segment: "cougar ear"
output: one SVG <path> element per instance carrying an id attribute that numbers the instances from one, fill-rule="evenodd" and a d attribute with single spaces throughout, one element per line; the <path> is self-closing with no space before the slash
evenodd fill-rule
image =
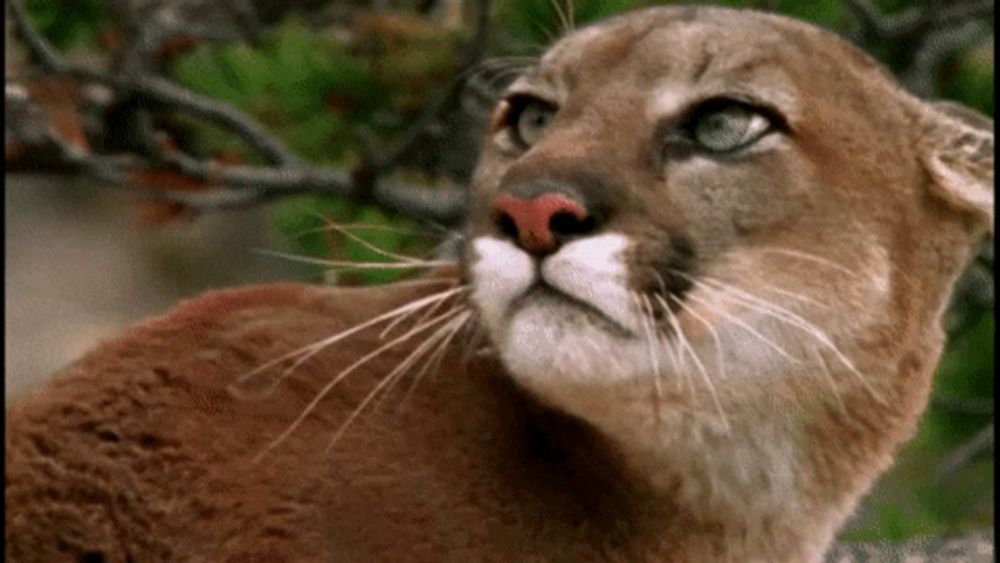
<path id="1" fill-rule="evenodd" d="M 930 188 L 933 195 L 972 219 L 980 231 L 984 231 L 992 238 L 994 231 L 994 143 L 993 120 L 973 110 L 951 102 L 932 102 L 926 104 L 921 140 L 921 159 L 931 177 Z"/>

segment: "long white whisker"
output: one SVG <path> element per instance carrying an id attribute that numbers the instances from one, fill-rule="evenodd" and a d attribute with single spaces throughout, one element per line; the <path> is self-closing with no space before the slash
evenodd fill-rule
<path id="1" fill-rule="evenodd" d="M 828 267 L 841 272 L 853 278 L 859 278 L 858 274 L 849 268 L 841 264 L 824 257 L 811 253 L 799 250 L 779 247 L 756 247 L 755 250 L 764 253 L 771 253 L 785 255 L 805 261 L 809 261 L 818 264 L 824 265 Z"/>
<path id="2" fill-rule="evenodd" d="M 683 363 L 681 355 L 681 351 L 676 349 L 676 347 L 666 338 L 668 356 L 674 369 L 679 371 L 681 368 Z M 661 292 L 664 294 L 669 294 L 666 284 L 659 272 L 655 270 L 650 270 L 656 278 L 659 284 Z"/>
<path id="3" fill-rule="evenodd" d="M 511 68 L 509 69 L 502 70 L 493 75 L 486 81 L 488 89 L 489 88 L 494 91 L 496 83 L 509 76 L 523 72 L 523 68 Z"/>
<path id="4" fill-rule="evenodd" d="M 324 346 L 311 350 L 301 357 L 297 359 L 294 363 L 284 370 L 275 383 L 276 385 L 285 380 L 293 372 L 304 363 L 327 347 L 330 343 L 324 341 Z M 406 312 L 393 320 L 390 326 L 395 326 L 402 319 L 407 318 L 421 309 L 425 306 L 430 305 L 430 311 L 436 311 L 443 303 L 447 302 L 447 297 L 445 297 L 423 305 Z M 419 326 L 426 320 L 429 315 L 424 315 L 416 325 Z M 386 328 L 379 336 L 381 340 L 388 331 Z"/>
<path id="5" fill-rule="evenodd" d="M 828 382 L 837 401 L 843 413 L 847 415 L 848 411 L 845 403 L 827 362 L 821 353 L 817 348 L 812 348 L 813 353 L 815 354 L 818 360 L 823 374 Z"/>
<path id="6" fill-rule="evenodd" d="M 661 414 L 661 405 L 663 396 L 662 383 L 662 375 L 659 364 L 655 343 L 658 339 L 654 337 L 653 317 L 654 318 L 652 305 L 647 295 L 636 295 L 641 298 L 642 324 L 645 333 L 650 360 L 653 367 L 654 375 L 654 388 L 653 407 L 655 419 L 659 422 Z"/>
<path id="7" fill-rule="evenodd" d="M 436 277 L 430 277 L 426 278 L 421 278 L 398 281 L 394 281 L 385 285 L 393 287 L 414 287 L 445 284 L 455 284 L 458 280 L 454 278 Z"/>
<path id="8" fill-rule="evenodd" d="M 428 371 L 431 366 L 435 366 L 434 370 L 436 371 L 439 364 L 448 348 L 448 346 L 457 334 L 459 334 L 473 316 L 473 312 L 469 310 L 465 316 L 455 320 L 460 322 L 452 323 L 452 328 L 441 338 L 435 350 L 429 356 L 421 370 L 415 374 L 413 381 L 403 398 L 400 404 L 405 404 L 416 388 L 422 378 Z"/>
<path id="9" fill-rule="evenodd" d="M 392 348 L 454 315 L 455 311 L 450 311 L 414 328 L 402 335 L 360 358 L 339 373 L 328 383 L 323 387 L 290 425 L 278 436 L 267 445 L 254 459 L 255 463 L 260 461 L 268 453 L 282 442 L 295 431 L 323 399 L 333 390 L 336 385 L 354 371 L 379 355 Z"/>
<path id="10" fill-rule="evenodd" d="M 420 324 L 424 322 L 440 308 L 446 301 L 439 301 L 426 310 L 418 319 L 416 324 Z M 403 317 L 400 317 L 391 322 L 379 335 L 379 339 L 385 338 L 390 333 L 393 328 L 399 324 Z M 411 314 L 417 313 L 419 311 L 415 310 Z"/>
<path id="11" fill-rule="evenodd" d="M 830 350 L 850 372 L 856 376 L 859 381 L 877 401 L 884 405 L 888 403 L 862 373 L 858 370 L 850 359 L 837 347 L 826 333 L 807 320 L 793 312 L 769 302 L 736 287 L 728 286 L 728 289 L 722 286 L 723 295 L 744 305 L 801 330 L 812 336 Z M 714 284 L 725 286 L 727 285 L 716 280 Z M 711 279 L 703 277 L 708 283 Z M 744 296 L 741 300 L 740 295 Z"/>
<path id="12" fill-rule="evenodd" d="M 366 223 L 345 223 L 336 225 L 340 228 L 350 230 L 372 230 L 390 232 L 430 238 L 439 238 L 443 235 L 439 233 L 432 234 L 427 232 L 397 226 Z M 316 215 L 325 222 L 325 226 L 312 228 L 300 231 L 297 236 L 319 232 L 325 232 L 331 230 L 333 222 L 327 217 L 317 213 Z M 455 234 L 461 234 L 456 232 Z"/>
<path id="13" fill-rule="evenodd" d="M 787 352 L 780 346 L 757 330 L 748 323 L 724 310 L 723 308 L 697 296 L 694 293 L 690 292 L 685 296 L 689 299 L 697 302 L 736 325 L 757 338 L 767 346 L 777 353 L 791 362 L 796 363 L 801 361 Z M 702 288 L 714 294 L 721 293 L 706 285 L 701 285 Z"/>
<path id="14" fill-rule="evenodd" d="M 355 420 L 374 399 L 384 390 L 386 391 L 383 397 L 387 394 L 389 389 L 402 379 L 406 372 L 418 359 L 432 348 L 433 344 L 447 332 L 456 320 L 465 320 L 460 316 L 440 327 L 429 337 L 409 354 L 391 371 L 381 379 L 378 383 L 355 408 L 344 422 L 336 429 L 324 452 L 329 452 Z M 453 316 L 461 312 L 458 307 L 443 314 L 443 316 Z"/>
<path id="15" fill-rule="evenodd" d="M 559 19 L 559 22 L 562 28 L 561 30 L 561 34 L 564 34 L 570 30 L 572 26 L 568 21 L 566 12 L 562 7 L 559 0 L 550 0 L 550 3 L 553 7 L 556 12 Z"/>
<path id="16" fill-rule="evenodd" d="M 304 354 L 273 384 L 268 393 L 285 378 L 290 371 L 323 349 L 333 344 L 365 329 L 400 315 L 404 315 L 413 310 L 417 310 L 430 304 L 445 300 L 454 295 L 469 289 L 467 285 L 439 292 L 411 302 L 331 336 L 283 355 L 260 366 L 249 372 L 230 385 L 230 390 L 239 391 L 234 388 L 243 384 L 251 378 L 260 373 L 283 362 Z"/>
<path id="17" fill-rule="evenodd" d="M 476 75 L 492 71 L 500 71 L 516 69 L 521 70 L 529 67 L 537 63 L 538 57 L 522 56 L 510 56 L 506 57 L 497 57 L 491 60 L 485 61 L 467 70 L 456 78 L 463 79 L 472 75 Z"/>
<path id="18" fill-rule="evenodd" d="M 409 311 L 404 314 L 397 317 L 384 327 L 382 331 L 378 335 L 378 339 L 383 339 L 395 328 L 407 319 L 420 312 L 422 308 L 417 308 Z M 442 306 L 448 300 L 439 300 L 428 307 L 418 320 L 416 324 L 421 324 Z"/>
<path id="19" fill-rule="evenodd" d="M 724 361 L 724 356 L 720 337 L 715 327 L 692 307 L 684 303 L 682 300 L 671 294 L 669 297 L 692 316 L 696 320 L 703 324 L 710 333 L 716 346 L 717 369 L 724 380 L 726 373 L 726 369 Z"/>
<path id="20" fill-rule="evenodd" d="M 343 228 L 329 221 L 327 227 L 352 240 L 366 248 L 380 255 L 407 263 L 412 263 L 416 264 L 423 261 L 416 257 L 399 254 L 387 251 L 373 244 Z"/>
<path id="21" fill-rule="evenodd" d="M 453 261 L 431 260 L 416 260 L 409 262 L 382 263 L 378 262 L 358 262 L 331 260 L 290 254 L 264 249 L 254 249 L 260 254 L 289 260 L 297 262 L 324 266 L 331 269 L 338 268 L 381 270 L 415 269 L 454 266 L 457 262 Z"/>
<path id="22" fill-rule="evenodd" d="M 730 426 L 727 415 L 726 415 L 713 382 L 706 369 L 693 347 L 685 336 L 679 322 L 667 303 L 660 295 L 655 296 L 660 303 L 668 317 L 669 322 L 673 326 L 676 336 L 681 347 L 687 350 L 692 360 L 696 367 L 696 370 L 702 377 L 710 394 L 723 426 L 724 431 L 729 432 Z"/>
<path id="23" fill-rule="evenodd" d="M 800 294 L 769 284 L 762 282 L 757 282 L 757 284 L 764 289 L 792 299 L 795 299 L 814 306 L 822 310 L 831 310 L 828 305 L 810 297 Z"/>
<path id="24" fill-rule="evenodd" d="M 453 323 L 449 322 L 444 326 L 437 329 L 416 349 L 395 368 L 387 377 L 391 376 L 395 373 L 404 369 L 408 369 L 411 364 L 415 363 L 424 352 L 442 339 L 447 335 L 447 331 Z M 387 397 L 396 383 L 394 383 L 384 392 L 381 401 L 373 406 L 373 410 L 377 410 L 379 406 Z M 466 308 L 462 303 L 451 308 L 449 311 L 453 311 L 460 308 Z M 397 383 L 403 379 L 401 375 L 397 378 Z"/>

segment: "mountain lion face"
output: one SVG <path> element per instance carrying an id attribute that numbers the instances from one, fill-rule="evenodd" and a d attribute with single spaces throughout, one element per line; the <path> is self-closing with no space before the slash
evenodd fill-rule
<path id="1" fill-rule="evenodd" d="M 656 8 L 625 15 L 568 35 L 510 85 L 494 114 L 475 180 L 465 267 L 479 314 L 507 368 L 520 383 L 573 412 L 588 408 L 570 396 L 627 389 L 726 427 L 727 417 L 752 404 L 758 409 L 836 400 L 855 389 L 889 401 L 896 383 L 881 367 L 901 361 L 906 331 L 924 331 L 935 346 L 941 341 L 935 319 L 972 243 L 992 223 L 992 137 L 990 120 L 923 103 L 903 92 L 875 62 L 831 34 L 783 17 L 722 9 Z"/>

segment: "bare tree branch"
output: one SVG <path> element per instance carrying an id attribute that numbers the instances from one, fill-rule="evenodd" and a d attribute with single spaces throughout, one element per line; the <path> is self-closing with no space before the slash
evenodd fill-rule
<path id="1" fill-rule="evenodd" d="M 938 465 L 936 473 L 936 481 L 940 483 L 950 478 L 973 463 L 981 454 L 994 452 L 994 423 L 992 422 L 980 431 L 976 435 L 954 451 Z"/>
<path id="2" fill-rule="evenodd" d="M 942 67 L 954 53 L 972 46 L 988 37 L 994 13 L 994 2 L 990 0 L 964 0 L 948 3 L 937 0 L 929 0 L 921 6 L 908 9 L 898 14 L 888 15 L 882 13 L 868 0 L 845 0 L 846 5 L 856 20 L 859 28 L 852 38 L 867 50 L 878 43 L 891 43 L 910 47 L 900 52 L 903 58 L 901 68 L 896 69 L 901 81 L 914 93 L 923 97 L 933 97 L 937 95 L 937 81 Z"/>
<path id="3" fill-rule="evenodd" d="M 491 0 L 479 0 L 476 31 L 464 61 L 459 67 L 456 77 L 445 94 L 405 131 L 401 134 L 394 144 L 388 147 L 370 164 L 373 170 L 377 172 L 392 168 L 410 150 L 440 121 L 442 115 L 455 106 L 468 81 L 469 71 L 475 67 L 485 54 L 488 41 Z"/>
<path id="4" fill-rule="evenodd" d="M 183 88 L 168 80 L 148 75 L 130 76 L 123 74 L 110 74 L 95 68 L 68 60 L 56 51 L 33 27 L 27 19 L 22 0 L 7 0 L 10 12 L 16 30 L 28 48 L 31 55 L 38 60 L 44 69 L 53 74 L 61 75 L 87 82 L 97 82 L 113 88 L 117 91 L 129 91 L 149 101 L 164 105 L 171 109 L 180 110 L 230 129 L 254 150 L 270 162 L 285 166 L 297 164 L 299 158 L 265 132 L 261 126 L 226 104 L 205 97 Z"/>
<path id="5" fill-rule="evenodd" d="M 111 73 L 68 60 L 55 50 L 29 23 L 21 0 L 7 0 L 15 28 L 31 54 L 48 73 L 109 86 L 119 95 L 135 95 L 156 107 L 188 114 L 229 129 L 252 149 L 277 167 L 257 166 L 220 167 L 174 151 L 169 154 L 156 146 L 149 119 L 137 123 L 144 141 L 140 150 L 150 161 L 82 154 L 63 144 L 64 159 L 101 178 L 122 185 L 134 186 L 151 164 L 164 165 L 188 178 L 203 182 L 208 189 L 189 192 L 144 188 L 156 197 L 202 211 L 249 206 L 294 194 L 313 193 L 339 196 L 374 203 L 412 217 L 448 224 L 458 223 L 464 216 L 465 192 L 459 188 L 416 187 L 381 178 L 397 166 L 402 156 L 432 130 L 461 93 L 467 69 L 475 65 L 485 52 L 490 12 L 490 0 L 480 0 L 476 31 L 458 77 L 443 98 L 431 107 L 387 149 L 379 151 L 370 141 L 362 144 L 362 163 L 353 172 L 306 165 L 252 119 L 228 105 L 187 90 L 166 79 L 152 75 L 143 61 L 163 37 L 159 32 L 142 32 L 159 26 L 152 24 L 142 27 L 138 37 L 124 54 L 123 72 Z M 359 130 L 358 137 L 363 140 L 371 139 Z"/>
<path id="6" fill-rule="evenodd" d="M 952 397 L 939 394 L 932 395 L 932 405 L 939 408 L 955 413 L 981 415 L 992 414 L 995 412 L 994 400 L 990 399 L 972 399 Z"/>
<path id="7" fill-rule="evenodd" d="M 892 39 L 913 31 L 919 27 L 926 17 L 926 12 L 918 8 L 911 8 L 900 14 L 892 16 L 883 15 L 869 0 L 845 0 L 845 3 L 858 21 L 860 28 L 858 42 L 867 43 L 873 40 L 883 40 Z"/>

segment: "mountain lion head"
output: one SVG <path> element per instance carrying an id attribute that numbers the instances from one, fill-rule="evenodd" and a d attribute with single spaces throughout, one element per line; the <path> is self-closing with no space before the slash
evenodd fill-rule
<path id="1" fill-rule="evenodd" d="M 939 320 L 951 285 L 977 241 L 992 231 L 993 121 L 957 106 L 923 102 L 904 92 L 878 63 L 830 33 L 780 16 L 724 9 L 668 7 L 630 13 L 567 35 L 510 85 L 495 110 L 478 167 L 464 263 L 474 305 L 503 362 L 515 380 L 548 403 L 594 424 L 645 457 L 654 457 L 664 484 L 685 471 L 678 464 L 704 469 L 705 483 L 691 490 L 692 498 L 739 497 L 734 489 L 794 487 L 804 460 L 817 455 L 856 464 L 858 487 L 886 466 L 892 447 L 913 433 L 943 341 Z M 834 442 L 849 428 L 855 442 L 845 449 Z"/>

